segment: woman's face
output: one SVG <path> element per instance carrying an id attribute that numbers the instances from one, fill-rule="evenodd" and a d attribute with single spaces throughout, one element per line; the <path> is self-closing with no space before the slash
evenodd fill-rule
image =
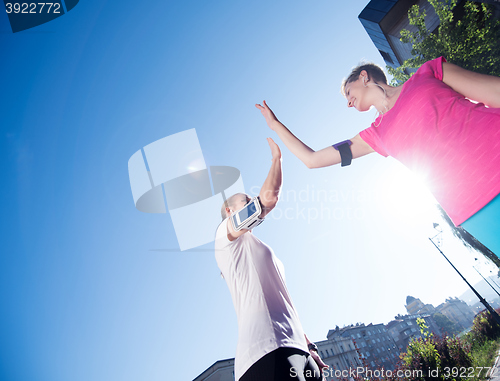
<path id="1" fill-rule="evenodd" d="M 345 89 L 345 95 L 348 102 L 348 107 L 353 107 L 360 111 L 368 111 L 373 104 L 369 101 L 370 87 L 364 86 L 363 81 L 364 76 L 360 75 L 357 80 L 346 84 Z"/>

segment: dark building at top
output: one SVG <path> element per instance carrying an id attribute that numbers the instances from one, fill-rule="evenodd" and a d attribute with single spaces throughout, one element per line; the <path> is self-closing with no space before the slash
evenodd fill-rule
<path id="1" fill-rule="evenodd" d="M 425 19 L 427 28 L 432 31 L 438 27 L 440 22 L 431 4 L 426 0 L 371 0 L 362 11 L 358 17 L 370 37 L 382 56 L 387 65 L 395 68 L 401 65 L 405 59 L 411 58 L 411 44 L 403 44 L 400 40 L 400 33 L 402 29 L 416 31 L 416 27 L 409 24 L 408 17 L 408 11 L 413 5 L 418 4 L 421 10 L 425 10 L 426 15 Z M 488 3 L 494 7 L 494 16 L 498 18 L 500 14 L 500 2 L 493 0 L 474 1 Z M 458 0 L 458 4 L 454 11 L 455 16 L 459 18 L 462 11 L 465 0 Z"/>

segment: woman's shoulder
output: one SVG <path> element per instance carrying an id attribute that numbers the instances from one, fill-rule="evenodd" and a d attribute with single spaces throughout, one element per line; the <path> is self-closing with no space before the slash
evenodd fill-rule
<path id="1" fill-rule="evenodd" d="M 447 62 L 445 58 L 442 56 L 426 62 L 419 68 L 415 74 L 419 76 L 424 75 L 431 75 L 438 79 L 442 82 L 443 74 L 443 62 Z"/>

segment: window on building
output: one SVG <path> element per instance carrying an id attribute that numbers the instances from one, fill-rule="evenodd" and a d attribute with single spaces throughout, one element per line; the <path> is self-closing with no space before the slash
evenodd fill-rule
<path id="1" fill-rule="evenodd" d="M 343 352 L 344 352 L 344 349 L 342 345 L 340 345 L 340 351 Z"/>

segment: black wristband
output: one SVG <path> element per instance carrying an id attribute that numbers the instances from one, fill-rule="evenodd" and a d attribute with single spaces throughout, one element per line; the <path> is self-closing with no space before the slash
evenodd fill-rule
<path id="1" fill-rule="evenodd" d="M 313 350 L 317 352 L 318 352 L 318 348 L 316 344 L 312 343 L 309 343 L 308 345 L 308 349 L 309 351 Z"/>

